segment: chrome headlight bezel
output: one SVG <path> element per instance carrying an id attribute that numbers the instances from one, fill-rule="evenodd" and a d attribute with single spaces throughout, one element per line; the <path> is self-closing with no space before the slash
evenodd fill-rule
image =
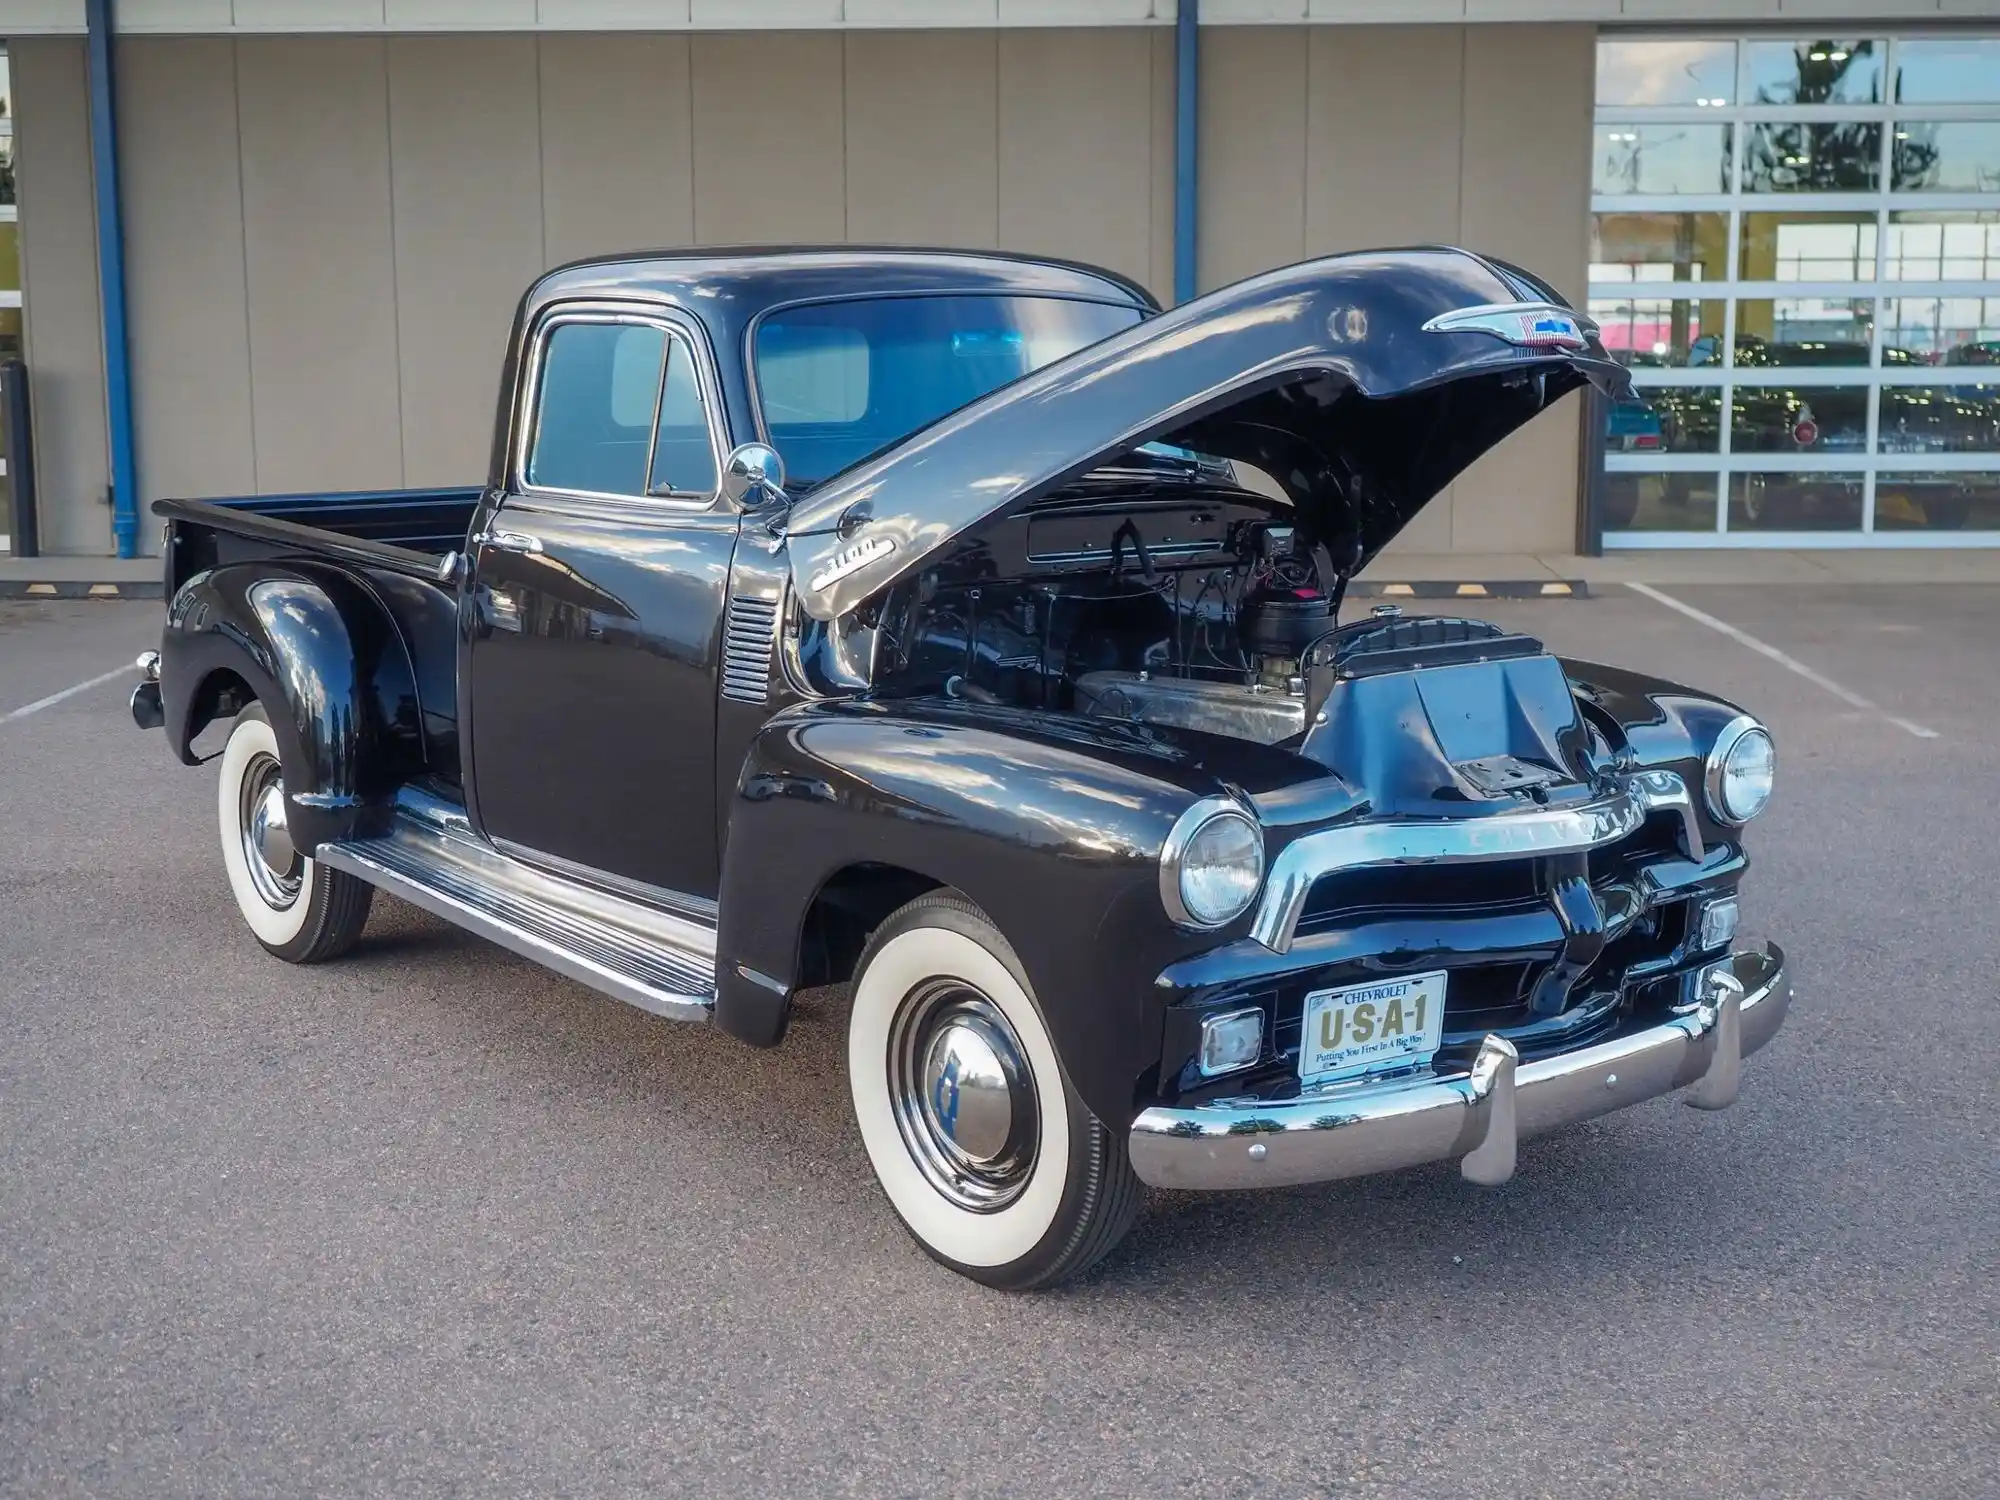
<path id="1" fill-rule="evenodd" d="M 1739 715 L 1727 723 L 1717 737 L 1707 757 L 1704 773 L 1704 793 L 1708 812 L 1718 823 L 1733 827 L 1740 827 L 1750 822 L 1768 807 L 1770 792 L 1766 792 L 1762 801 L 1746 812 L 1732 806 L 1729 796 L 1729 760 L 1747 738 L 1753 735 L 1760 736 L 1770 748 L 1774 781 L 1775 777 L 1775 742 L 1767 728 L 1749 715 Z"/>
<path id="2" fill-rule="evenodd" d="M 1162 902 L 1170 919 L 1179 927 L 1196 931 L 1214 931 L 1236 920 L 1253 907 L 1261 893 L 1267 865 L 1261 824 L 1241 803 L 1229 797 L 1215 796 L 1198 800 L 1177 819 L 1163 847 L 1160 858 L 1159 885 Z M 1249 831 L 1255 858 L 1246 896 L 1233 909 L 1220 914 L 1195 912 L 1188 902 L 1185 881 L 1188 873 L 1190 851 L 1204 832 L 1224 820 L 1237 820 Z"/>

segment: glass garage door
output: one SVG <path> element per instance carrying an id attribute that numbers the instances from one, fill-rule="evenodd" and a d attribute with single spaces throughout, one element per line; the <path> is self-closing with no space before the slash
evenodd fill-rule
<path id="1" fill-rule="evenodd" d="M 1648 404 L 1614 409 L 1607 420 L 1606 546 L 2000 544 L 2000 37 L 1953 35 L 1797 39 L 1765 35 L 1730 38 L 1605 36 L 1598 48 L 1589 306 L 1614 354 L 1630 366 Z"/>

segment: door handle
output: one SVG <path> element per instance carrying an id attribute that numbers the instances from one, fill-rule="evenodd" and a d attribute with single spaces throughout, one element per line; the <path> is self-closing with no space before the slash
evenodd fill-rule
<path id="1" fill-rule="evenodd" d="M 543 541 L 531 534 L 498 529 L 490 529 L 475 535 L 472 539 L 476 544 L 503 551 L 530 554 L 541 554 L 544 550 Z"/>

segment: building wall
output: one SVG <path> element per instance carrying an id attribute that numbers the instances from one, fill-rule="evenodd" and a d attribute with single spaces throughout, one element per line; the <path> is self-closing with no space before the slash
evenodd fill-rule
<path id="1" fill-rule="evenodd" d="M 33 375 L 32 404 L 37 469 L 40 543 L 45 551 L 102 554 L 112 551 L 100 305 L 95 258 L 95 209 L 82 41 L 71 36 L 17 40 L 9 49 L 16 119 L 15 143 L 27 358 Z"/>
<path id="2" fill-rule="evenodd" d="M 652 34 L 126 36 L 117 43 L 120 145 L 141 497 L 458 483 L 483 476 L 501 352 L 518 296 L 540 270 L 583 255 L 657 246 L 850 240 L 999 246 L 1106 263 L 1169 295 L 1172 282 L 1172 34 L 1158 27 L 1089 29 Z M 16 40 L 29 339 L 37 383 L 45 546 L 52 552 L 110 549 L 86 102 L 79 40 Z"/>
<path id="3" fill-rule="evenodd" d="M 1277 265 L 1336 251 L 1429 242 L 1457 243 L 1531 268 L 1580 305 L 1585 293 L 1595 27 L 1554 24 L 1505 26 L 1215 27 L 1202 32 L 1200 282 L 1205 290 Z M 1571 550 L 1576 531 L 1581 403 L 1573 399 L 1532 423 L 1473 467 L 1411 523 L 1391 551 L 1485 553 Z"/>

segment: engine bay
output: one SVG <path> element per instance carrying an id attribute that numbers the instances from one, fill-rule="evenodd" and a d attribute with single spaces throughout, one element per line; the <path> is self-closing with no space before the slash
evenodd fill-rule
<path id="1" fill-rule="evenodd" d="M 1307 649 L 1334 630 L 1345 581 L 1324 544 L 1294 523 L 1287 504 L 1245 491 L 1214 489 L 1190 495 L 1128 492 L 1057 500 L 1004 520 L 897 590 L 880 605 L 874 681 L 889 693 L 937 692 L 978 701 L 1137 720 L 1276 744 L 1301 734 L 1305 726 Z"/>

